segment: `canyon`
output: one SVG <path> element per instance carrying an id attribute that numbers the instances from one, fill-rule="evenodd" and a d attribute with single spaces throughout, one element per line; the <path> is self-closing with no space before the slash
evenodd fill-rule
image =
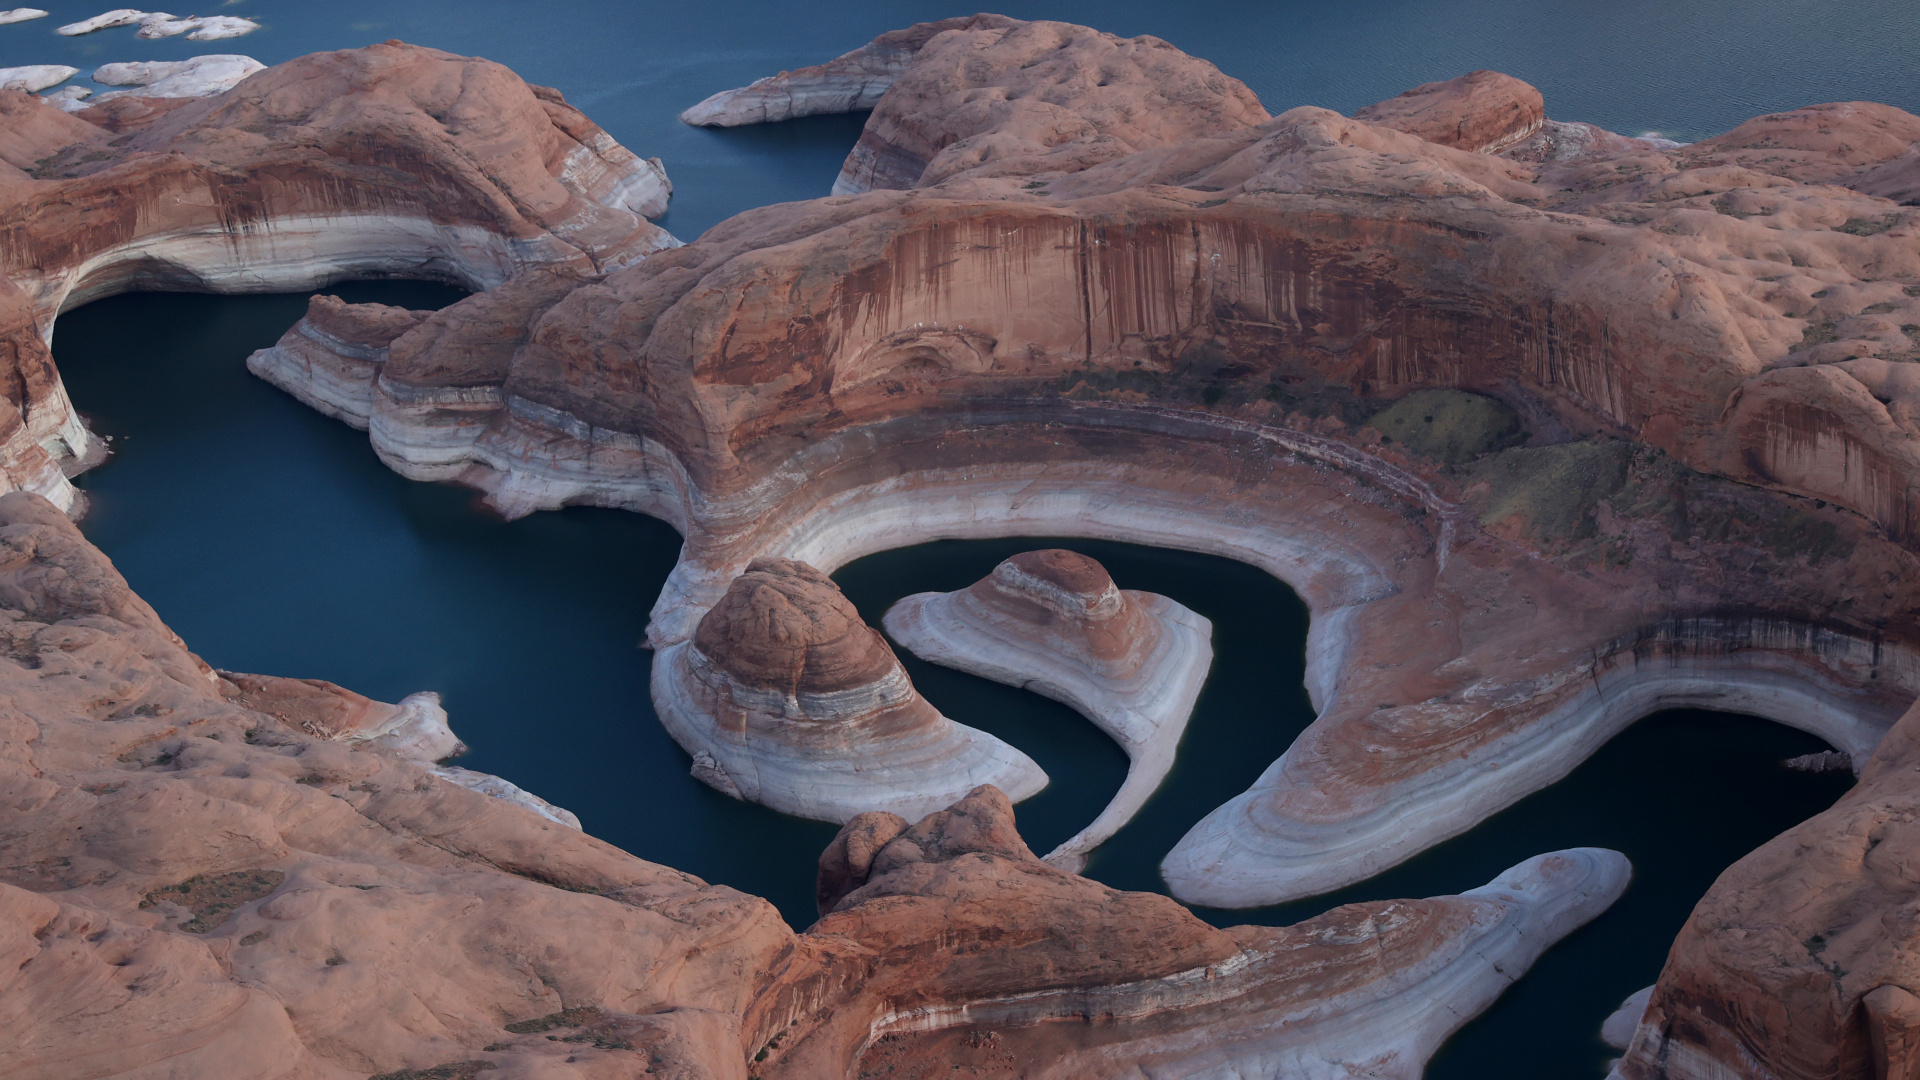
<path id="1" fill-rule="evenodd" d="M 822 922 L 797 935 L 765 904 L 604 846 L 538 799 L 435 765 L 452 734 L 424 698 L 389 706 L 322 684 L 211 672 L 143 606 L 58 512 L 79 509 L 67 474 L 98 459 L 46 350 L 59 311 L 124 289 L 289 290 L 367 274 L 440 278 L 478 291 L 432 314 L 322 299 L 251 370 L 356 428 L 399 474 L 471 486 L 506 517 L 589 503 L 659 516 L 686 539 L 648 630 L 655 701 L 755 702 L 742 732 L 809 720 L 789 656 L 836 619 L 820 688 L 939 729 L 879 636 L 832 605 L 830 573 L 862 555 L 933 539 L 1041 535 L 1123 540 L 1229 556 L 1286 580 L 1311 607 L 1307 687 L 1320 717 L 1255 784 L 1195 825 L 1162 864 L 1176 898 L 1240 908 L 1323 894 L 1410 858 L 1562 777 L 1627 724 L 1674 704 L 1752 713 L 1818 734 L 1861 772 L 1854 794 L 1730 868 L 1681 934 L 1617 1070 L 1623 1078 L 1910 1076 L 1920 980 L 1903 920 L 1917 642 L 1914 363 L 1920 337 L 1920 118 L 1875 103 L 1812 104 L 1685 146 L 1550 119 L 1537 89 L 1490 71 L 1425 85 L 1348 117 L 1310 106 L 1271 115 L 1246 86 L 1159 40 L 980 15 L 892 33 L 839 59 L 708 99 L 684 119 L 726 125 L 872 109 L 831 196 L 745 212 L 684 245 L 655 225 L 671 185 L 561 99 L 489 63 L 394 43 L 292 60 L 200 100 L 128 96 L 68 114 L 23 92 L 0 92 L 5 348 L 1 601 L 14 628 L 0 881 L 20 970 L 0 996 L 27 1037 L 8 1069 L 55 1077 L 83 1044 L 103 1076 L 165 1062 L 201 1075 L 332 1075 L 493 1065 L 589 1076 L 639 1060 L 681 1075 L 816 1076 L 961 1061 L 985 1075 L 1268 1074 L 1352 1063 L 1404 1077 L 1550 945 L 1618 897 L 1630 870 L 1610 851 L 1550 852 L 1465 895 L 1340 908 L 1294 927 L 1211 929 L 1168 898 L 1114 891 L 1033 857 L 1014 830 L 1009 791 L 958 779 L 905 814 L 847 799 L 820 813 L 848 824 L 821 860 Z M 717 788 L 746 770 L 696 743 Z M 80 986 L 86 1010 L 34 1011 Z M 372 975 L 399 962 L 420 981 L 404 987 Z"/>

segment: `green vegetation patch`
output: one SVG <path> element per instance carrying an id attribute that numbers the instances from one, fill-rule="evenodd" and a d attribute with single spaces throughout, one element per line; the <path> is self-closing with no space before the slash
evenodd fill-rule
<path id="1" fill-rule="evenodd" d="M 195 916 L 179 928 L 185 932 L 203 934 L 215 929 L 239 906 L 269 895 L 285 880 L 285 873 L 273 870 L 245 870 L 210 877 L 196 876 L 178 884 L 150 891 L 140 903 L 141 908 L 151 907 L 161 900 L 171 901 L 190 910 Z"/>
<path id="2" fill-rule="evenodd" d="M 393 1071 L 372 1076 L 369 1080 L 470 1080 L 482 1071 L 497 1069 L 496 1063 L 483 1060 L 468 1060 L 456 1062 L 450 1062 L 422 1069 Z"/>
<path id="3" fill-rule="evenodd" d="M 1899 217 L 1896 213 L 1873 218 L 1853 218 L 1836 227 L 1836 231 L 1858 236 L 1870 236 L 1886 231 L 1898 224 Z"/>
<path id="4" fill-rule="evenodd" d="M 1425 389 L 1412 392 L 1376 412 L 1367 423 L 1392 442 L 1404 446 L 1413 452 L 1451 465 L 1463 465 L 1485 455 L 1523 442 L 1526 435 L 1517 413 L 1504 403 L 1486 396 L 1453 389 Z"/>
<path id="5" fill-rule="evenodd" d="M 544 1016 L 506 1025 L 505 1031 L 516 1034 L 530 1034 L 543 1032 L 563 1027 L 578 1027 L 601 1018 L 603 1012 L 598 1006 L 580 1006 Z"/>
<path id="6" fill-rule="evenodd" d="M 1518 517 L 1526 534 L 1541 541 L 1586 539 L 1597 532 L 1595 512 L 1600 502 L 1619 492 L 1625 486 L 1633 456 L 1633 445 L 1622 441 L 1595 440 L 1535 448 L 1511 448 L 1477 461 L 1468 468 L 1469 484 L 1488 484 L 1479 517 L 1481 525 L 1489 526 Z"/>

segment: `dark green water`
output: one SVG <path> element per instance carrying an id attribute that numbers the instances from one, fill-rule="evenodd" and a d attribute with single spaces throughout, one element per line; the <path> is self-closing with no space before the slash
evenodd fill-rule
<path id="1" fill-rule="evenodd" d="M 379 464 L 361 433 L 323 417 L 245 372 L 245 355 L 274 341 L 304 310 L 305 298 L 137 294 L 106 299 L 61 317 L 54 351 L 75 402 L 114 443 L 114 459 L 80 479 L 94 506 L 83 526 L 139 591 L 209 662 L 224 668 L 330 679 L 388 701 L 422 688 L 442 692 L 457 732 L 474 748 L 461 764 L 501 775 L 579 814 L 590 831 L 639 855 L 772 899 L 796 927 L 811 922 L 813 861 L 834 830 L 723 797 L 689 778 L 686 758 L 657 725 L 647 696 L 648 653 L 636 647 L 680 541 L 665 524 L 618 510 L 573 509 L 501 523 L 459 488 L 406 481 Z M 1636 883 L 1614 910 L 1555 949 L 1490 1012 L 1455 1039 L 1428 1072 L 1431 1078 L 1600 1076 L 1599 1022 L 1624 995 L 1654 980 L 1672 936 L 1720 869 L 1783 829 L 1832 803 L 1848 781 L 1788 772 L 1777 761 L 1822 747 L 1813 737 L 1745 717 L 1669 712 L 1633 727 L 1565 781 L 1403 866 L 1336 896 L 1264 911 L 1198 912 L 1216 924 L 1294 922 L 1342 901 L 1460 892 L 1539 852 L 1583 844 L 1619 848 L 1635 861 Z M 1157 861 L 1199 817 L 1246 788 L 1313 718 L 1302 684 L 1307 611 L 1287 587 L 1257 569 L 1216 557 L 1062 538 L 933 543 L 865 557 L 836 576 L 870 623 L 906 593 L 965 587 L 1017 550 L 1067 545 L 1101 560 L 1123 586 L 1166 593 L 1214 621 L 1216 662 L 1169 780 L 1140 816 L 1094 855 L 1088 874 L 1117 887 L 1163 891 Z M 1039 761 L 1054 783 L 1019 809 L 1022 832 L 1041 853 L 1078 830 L 1107 802 L 1125 774 L 1124 754 L 1081 717 L 1053 701 L 902 656 L 918 686 L 945 713 L 1003 736 Z M 346 298 L 434 307 L 459 295 L 439 285 L 386 283 L 336 286 Z"/>
<path id="2" fill-rule="evenodd" d="M 105 300 L 61 317 L 55 352 L 75 402 L 115 444 L 116 459 L 79 481 L 95 502 L 84 528 L 182 636 L 218 667 L 330 679 L 388 701 L 421 688 L 442 691 L 472 768 L 498 773 L 580 814 L 589 831 L 638 854 L 772 899 L 796 926 L 810 921 L 812 860 L 834 830 L 724 798 L 688 778 L 686 759 L 655 722 L 647 695 L 646 614 L 679 548 L 670 527 L 624 512 L 577 509 L 500 523 L 459 489 L 406 482 L 378 464 L 361 433 L 319 416 L 244 372 L 244 355 L 272 343 L 304 311 L 304 296 L 228 298 L 140 295 Z M 1539 84 L 1553 116 L 1686 139 L 1717 132 L 1758 113 L 1826 100 L 1872 99 L 1920 110 L 1920 67 L 1911 62 L 1920 6 L 1900 0 L 1724 0 L 1696 3 L 1470 0 L 1179 6 L 1147 0 L 1022 0 L 997 10 L 1161 36 L 1248 82 L 1273 112 L 1308 103 L 1348 111 L 1424 81 L 1491 66 Z M 137 41 L 131 28 L 61 39 L 51 29 L 105 5 L 54 0 L 50 19 L 0 28 L 0 65 L 156 59 L 239 51 L 269 62 L 393 37 L 503 61 L 532 81 L 558 87 L 631 149 L 664 158 L 678 188 L 665 224 L 686 239 L 751 206 L 825 194 L 862 119 L 839 116 L 723 132 L 684 128 L 674 114 L 711 92 L 832 56 L 888 28 L 965 12 L 922 0 L 694 5 L 598 0 L 562 5 L 494 0 L 232 2 L 218 10 L 261 18 L 264 31 L 228 42 Z M 1598 1023 L 1624 995 L 1652 981 L 1687 911 L 1727 863 L 1834 800 L 1848 781 L 1786 772 L 1778 760 L 1821 747 L 1812 737 L 1748 718 L 1671 712 L 1636 725 L 1566 780 L 1417 859 L 1339 895 L 1262 912 L 1198 912 L 1215 923 L 1290 922 L 1346 900 L 1459 892 L 1538 852 L 1575 845 L 1614 846 L 1634 859 L 1637 881 L 1611 912 L 1563 943 L 1437 1057 L 1428 1077 L 1600 1077 Z M 1165 592 L 1215 621 L 1217 662 L 1168 783 L 1128 828 L 1094 855 L 1088 874 L 1119 887 L 1160 890 L 1157 860 L 1200 817 L 1247 786 L 1312 718 L 1301 684 L 1306 613 L 1289 589 L 1258 571 L 1223 560 L 1112 544 L 1027 540 L 936 544 L 871 556 L 837 575 L 872 622 L 901 594 L 965 586 L 1011 552 L 1055 542 L 1100 558 L 1124 586 Z M 917 684 L 945 712 L 1007 738 L 1043 764 L 1055 783 L 1020 809 L 1023 833 L 1043 852 L 1090 820 L 1122 779 L 1125 757 L 1082 718 L 1054 703 L 904 657 Z M 432 285 L 337 286 L 347 298 L 436 307 L 458 294 Z"/>

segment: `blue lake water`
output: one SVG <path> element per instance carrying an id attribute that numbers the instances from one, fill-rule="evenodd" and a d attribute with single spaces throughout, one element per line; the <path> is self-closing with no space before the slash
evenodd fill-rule
<path id="1" fill-rule="evenodd" d="M 479 511 L 467 491 L 404 481 L 377 463 L 363 434 L 322 417 L 244 372 L 245 354 L 273 342 L 304 311 L 305 297 L 134 295 L 107 299 L 61 317 L 54 350 L 75 402 L 114 443 L 115 459 L 81 479 L 95 506 L 83 527 L 190 644 L 218 667 L 330 679 L 388 701 L 421 688 L 442 691 L 473 768 L 499 773 L 580 814 L 589 830 L 638 854 L 771 898 L 797 927 L 811 921 L 812 860 L 834 830 L 729 800 L 692 781 L 646 700 L 645 614 L 674 560 L 679 538 L 664 524 L 624 512 L 576 509 L 505 524 Z M 1174 5 L 1123 2 L 1007 4 L 999 10 L 1161 36 L 1250 83 L 1274 112 L 1298 103 L 1350 110 L 1426 80 L 1494 66 L 1542 86 L 1554 116 L 1693 139 L 1758 113 L 1823 100 L 1870 98 L 1920 110 L 1920 68 L 1910 62 L 1920 6 L 1909 3 L 1409 3 Z M 166 59 L 232 50 L 273 63 L 305 52 L 396 38 L 504 61 L 532 81 L 558 87 L 631 149 L 664 158 L 678 188 L 665 224 L 688 240 L 725 216 L 756 205 L 823 194 L 860 127 L 856 117 L 721 132 L 687 129 L 673 115 L 710 92 L 834 55 L 888 28 L 964 12 L 922 3 L 700 6 L 645 3 L 238 3 L 207 10 L 257 16 L 266 29 L 226 43 L 140 42 L 129 28 L 66 40 L 51 29 L 105 6 L 49 3 L 53 18 L 0 28 L 0 64 Z M 1214 923 L 1295 921 L 1342 900 L 1458 892 L 1537 852 L 1586 843 L 1620 848 L 1636 862 L 1636 884 L 1613 910 L 1556 949 L 1437 1058 L 1429 1077 L 1600 1077 L 1607 1054 L 1595 1038 L 1600 1019 L 1627 993 L 1652 981 L 1690 906 L 1731 860 L 1831 802 L 1849 782 L 1783 771 L 1779 759 L 1820 747 L 1811 737 L 1746 718 L 1673 712 L 1635 726 L 1565 781 L 1414 861 L 1334 897 L 1258 912 L 1199 912 Z M 1218 660 L 1171 778 L 1138 819 L 1096 855 L 1087 873 L 1118 887 L 1160 890 L 1157 860 L 1194 821 L 1248 784 L 1313 717 L 1300 685 L 1306 612 L 1289 590 L 1264 574 L 1224 560 L 1110 544 L 1055 541 L 1102 559 L 1123 586 L 1165 592 L 1214 620 Z M 1021 807 L 1022 830 L 1041 852 L 1084 825 L 1120 782 L 1125 757 L 1086 722 L 1057 704 L 907 658 L 911 675 L 939 708 L 1021 745 L 1055 777 L 1051 788 Z M 965 586 L 1007 555 L 1047 540 L 932 544 L 868 557 L 837 575 L 871 622 L 901 594 Z M 332 288 L 346 298 L 435 307 L 459 296 L 440 286 L 387 282 Z"/>

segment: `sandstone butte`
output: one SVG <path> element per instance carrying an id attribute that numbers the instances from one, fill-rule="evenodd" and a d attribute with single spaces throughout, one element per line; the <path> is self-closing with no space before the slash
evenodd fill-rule
<path id="1" fill-rule="evenodd" d="M 1040 693 L 1077 709 L 1121 745 L 1130 758 L 1129 774 L 1109 804 L 1087 827 L 1046 855 L 1047 862 L 1077 872 L 1085 867 L 1086 855 L 1127 823 L 1164 780 L 1212 662 L 1210 621 L 1163 595 L 1118 589 L 1104 567 L 1092 558 L 1060 548 L 1022 553 L 1000 563 L 987 577 L 960 592 L 911 594 L 894 604 L 882 619 L 889 636 L 920 658 Z"/>
<path id="2" fill-rule="evenodd" d="M 1044 788 L 1048 776 L 1028 756 L 990 735 L 945 718 L 917 692 L 886 640 L 866 624 L 830 578 L 802 562 L 765 558 L 752 562 L 702 620 L 694 637 L 657 652 L 652 690 L 656 713 L 668 731 L 694 758 L 693 775 L 724 793 L 803 817 L 843 823 L 869 809 L 896 812 L 916 821 L 946 807 L 981 785 L 993 785 L 1017 802 Z"/>
<path id="3" fill-rule="evenodd" d="M 494 65 L 395 44 L 296 59 L 203 100 L 126 97 L 70 115 L 25 94 L 0 94 L 5 482 L 72 507 L 65 472 L 93 456 L 44 345 L 60 309 L 124 288 L 297 289 L 367 272 L 441 277 L 482 291 L 389 336 L 410 315 L 326 304 L 255 370 L 367 427 L 376 452 L 405 476 L 470 484 L 510 516 L 579 502 L 624 507 L 673 522 L 686 544 L 648 630 L 657 650 L 686 643 L 755 558 L 797 559 L 827 573 L 866 553 L 943 536 L 1084 535 L 1206 551 L 1256 564 L 1291 584 L 1311 607 L 1308 687 L 1320 717 L 1254 786 L 1199 823 L 1164 862 L 1175 895 L 1218 906 L 1272 903 L 1364 879 L 1559 778 L 1624 725 L 1671 704 L 1747 711 L 1814 731 L 1864 770 L 1856 794 L 1727 870 L 1679 938 L 1618 1070 L 1626 1078 L 1912 1076 L 1920 963 L 1911 946 L 1909 707 L 1916 690 L 1920 274 L 1920 118 L 1872 102 L 1809 104 L 1682 147 L 1548 118 L 1535 90 L 1490 72 L 1427 86 L 1349 117 L 1306 106 L 1271 116 L 1246 87 L 1158 40 L 989 17 L 907 30 L 839 60 L 708 102 L 707 116 L 745 119 L 874 106 L 833 196 L 742 213 L 682 248 L 644 219 L 664 203 L 666 180 L 562 102 Z M 96 1076 L 198 1053 L 248 1075 L 344 1075 L 527 1055 L 642 1053 L 732 1076 L 823 1075 L 860 1061 L 1058 1060 L 1061 1075 L 1104 1072 L 1086 1054 L 1187 1066 L 1181 1052 L 1237 1056 L 1306 998 L 1371 1025 L 1381 1000 L 1299 941 L 1372 951 L 1403 930 L 1424 942 L 1379 979 L 1446 977 L 1460 941 L 1552 908 L 1534 951 L 1607 898 L 1625 870 L 1598 852 L 1545 856 L 1478 897 L 1346 909 L 1285 931 L 1208 931 L 1163 900 L 1110 892 L 997 847 L 825 875 L 878 890 L 796 938 L 763 904 L 635 860 L 525 808 L 445 782 L 372 740 L 353 750 L 247 712 L 142 610 L 124 623 L 48 603 L 74 576 L 24 561 L 15 627 L 44 637 L 8 716 L 5 896 L 35 989 L 0 991 L 38 1076 L 76 1046 L 104 1056 Z M 1229 1007 L 1199 990 L 1270 933 L 1302 964 L 1231 969 L 1303 980 L 1298 997 L 1248 990 Z M 1452 1017 L 1349 1029 L 1369 1047 L 1413 1039 L 1382 1075 L 1406 1075 Z M 108 995 L 60 1020 L 29 1012 L 68 989 Z M 890 850 L 889 823 L 858 819 L 861 852 Z M 58 533 L 52 513 L 23 493 L 7 506 Z M 1049 1025 L 1060 1001 L 1113 1026 Z M 59 559 L 96 567 L 98 556 L 67 533 Z M 1147 944 L 1081 954 L 1082 933 Z"/>

